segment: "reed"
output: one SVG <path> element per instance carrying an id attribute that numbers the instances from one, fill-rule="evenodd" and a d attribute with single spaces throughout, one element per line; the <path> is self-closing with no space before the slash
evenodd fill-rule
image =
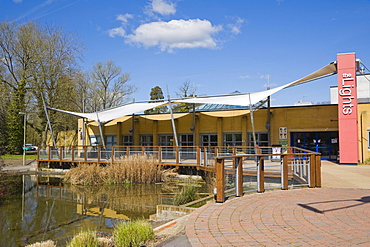
<path id="1" fill-rule="evenodd" d="M 124 222 L 117 225 L 115 227 L 113 235 L 113 238 L 115 242 L 115 246 L 120 247 L 136 247 L 142 246 L 145 242 L 154 238 L 154 232 L 150 224 L 144 220 L 138 220 L 136 221 Z"/>
<path id="2" fill-rule="evenodd" d="M 195 184 L 193 183 L 189 183 L 185 185 L 184 185 L 179 192 L 175 195 L 173 203 L 176 206 L 182 205 L 195 200 L 197 192 L 197 188 Z"/>
<path id="3" fill-rule="evenodd" d="M 123 157 L 119 159 L 115 162 L 103 167 L 96 164 L 81 164 L 78 166 L 70 169 L 66 174 L 64 179 L 66 183 L 70 183 L 76 185 L 106 184 L 138 183 L 153 183 L 166 181 L 169 172 L 156 165 L 155 157 L 143 155 L 132 155 L 127 158 Z"/>

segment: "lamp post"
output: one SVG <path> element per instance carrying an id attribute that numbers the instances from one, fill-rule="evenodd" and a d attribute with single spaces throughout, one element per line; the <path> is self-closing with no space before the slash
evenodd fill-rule
<path id="1" fill-rule="evenodd" d="M 24 115 L 24 128 L 23 143 L 23 166 L 25 166 L 25 155 L 26 149 L 25 151 L 26 141 L 26 113 L 22 112 L 19 112 L 19 114 Z"/>

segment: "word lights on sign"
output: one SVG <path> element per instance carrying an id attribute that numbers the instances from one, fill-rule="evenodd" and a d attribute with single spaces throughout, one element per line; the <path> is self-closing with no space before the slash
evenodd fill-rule
<path id="1" fill-rule="evenodd" d="M 355 88 L 354 82 L 355 82 L 354 78 L 351 73 L 342 73 L 341 87 L 338 92 L 340 97 L 342 97 L 342 113 L 345 115 L 350 115 L 352 112 L 352 107 L 354 107 L 354 105 L 352 102 L 354 98 L 352 89 L 353 90 L 357 90 Z"/>

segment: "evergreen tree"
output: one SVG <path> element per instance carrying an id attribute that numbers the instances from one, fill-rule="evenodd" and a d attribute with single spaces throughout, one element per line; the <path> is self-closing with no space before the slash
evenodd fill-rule
<path id="1" fill-rule="evenodd" d="M 164 102 L 164 96 L 161 87 L 157 86 L 155 86 L 155 87 L 151 89 L 150 96 L 150 101 L 148 102 Z M 150 114 L 165 113 L 168 111 L 167 107 L 160 107 L 158 108 L 153 108 L 145 111 L 144 113 L 146 114 Z"/>

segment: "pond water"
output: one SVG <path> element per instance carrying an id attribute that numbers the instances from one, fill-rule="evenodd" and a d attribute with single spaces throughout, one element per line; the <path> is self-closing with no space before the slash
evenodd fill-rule
<path id="1" fill-rule="evenodd" d="M 179 183 L 144 184 L 124 184 L 120 185 L 79 187 L 75 186 L 64 186 L 60 177 L 48 177 L 37 175 L 21 175 L 19 192 L 0 200 L 0 240 L 1 246 L 24 246 L 28 244 L 50 239 L 57 241 L 58 246 L 63 246 L 74 235 L 82 230 L 100 231 L 110 233 L 117 222 L 124 220 L 147 219 L 156 212 L 156 205 L 163 204 L 171 205 L 173 200 L 173 194 L 179 190 Z M 207 190 L 203 184 L 198 191 L 203 193 Z"/>

